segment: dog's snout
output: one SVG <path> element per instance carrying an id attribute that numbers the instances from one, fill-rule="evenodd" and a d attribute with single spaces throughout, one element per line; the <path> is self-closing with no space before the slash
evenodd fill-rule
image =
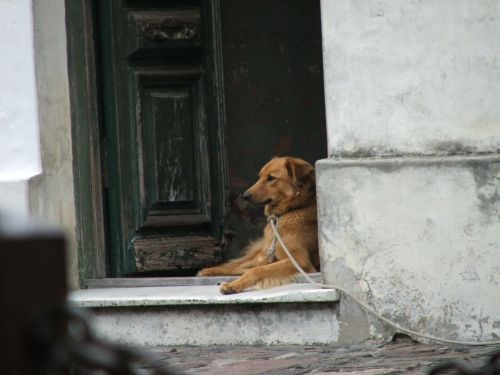
<path id="1" fill-rule="evenodd" d="M 251 194 L 249 191 L 245 191 L 242 195 L 242 197 L 246 200 L 250 200 L 252 195 Z"/>

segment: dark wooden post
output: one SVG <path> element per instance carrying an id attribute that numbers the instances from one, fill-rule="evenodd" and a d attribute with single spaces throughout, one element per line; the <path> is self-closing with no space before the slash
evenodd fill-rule
<path id="1" fill-rule="evenodd" d="M 42 369 L 37 369 L 31 356 L 27 351 L 26 330 L 30 323 L 40 314 L 62 303 L 66 297 L 65 248 L 64 236 L 59 232 L 36 229 L 20 226 L 7 230 L 5 226 L 5 220 L 0 220 L 0 330 L 1 334 L 0 344 L 1 368 L 0 373 L 21 375 L 30 374 L 40 374 Z"/>

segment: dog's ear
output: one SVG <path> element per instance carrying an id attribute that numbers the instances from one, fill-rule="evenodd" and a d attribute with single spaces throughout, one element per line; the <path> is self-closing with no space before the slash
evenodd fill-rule
<path id="1" fill-rule="evenodd" d="M 292 180 L 295 186 L 300 187 L 304 186 L 308 182 L 314 184 L 315 180 L 314 167 L 308 163 L 302 160 L 293 158 L 288 158 L 285 164 L 288 174 Z"/>

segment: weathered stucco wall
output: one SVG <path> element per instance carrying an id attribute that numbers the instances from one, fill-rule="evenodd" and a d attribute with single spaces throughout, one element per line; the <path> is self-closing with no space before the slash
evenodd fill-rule
<path id="1" fill-rule="evenodd" d="M 500 157 L 481 157 L 413 158 L 391 158 L 380 160 L 321 161 L 317 164 L 319 177 L 319 215 L 322 220 L 320 239 L 322 251 L 322 270 L 328 280 L 343 285 L 366 300 L 379 312 L 404 326 L 441 337 L 485 340 L 500 336 L 500 211 Z M 343 327 L 345 335 L 350 327 Z"/>
<path id="2" fill-rule="evenodd" d="M 78 265 L 76 231 L 76 220 L 73 173 L 73 162 L 71 140 L 71 127 L 67 57 L 65 6 L 65 0 L 46 0 L 42 1 L 33 1 L 34 23 L 35 36 L 34 43 L 36 62 L 37 92 L 38 96 L 42 173 L 33 178 L 29 182 L 29 195 L 30 211 L 33 216 L 53 225 L 60 226 L 65 230 L 68 245 L 67 260 L 68 267 L 67 271 L 69 286 L 73 289 L 78 287 Z"/>
<path id="3" fill-rule="evenodd" d="M 0 65 L 0 212 L 7 211 L 11 214 L 27 216 L 28 212 L 28 201 L 26 195 L 26 180 L 40 172 L 39 146 L 35 81 L 35 72 L 33 50 L 33 34 L 31 4 L 31 0 L 5 0 L 0 2 Z"/>
<path id="4" fill-rule="evenodd" d="M 495 35 L 500 35 L 500 2 L 493 0 L 476 1 L 472 0 L 378 0 L 322 0 L 322 18 L 329 159 L 317 162 L 320 244 L 324 281 L 344 285 L 384 315 L 409 328 L 452 339 L 491 340 L 500 337 L 500 221 L 500 48 Z M 340 307 L 341 341 L 359 341 L 370 336 L 389 335 L 391 331 L 370 318 L 346 298 Z"/>
<path id="5" fill-rule="evenodd" d="M 65 12 L 64 0 L 2 0 L 0 4 L 0 48 L 2 52 L 0 58 L 0 213 L 5 212 L 9 215 L 37 218 L 46 224 L 65 228 L 68 240 L 68 271 L 70 286 L 74 288 L 78 285 L 77 258 L 75 231 L 75 208 L 73 186 L 71 131 L 67 66 Z"/>
<path id="6" fill-rule="evenodd" d="M 329 156 L 368 156 L 390 154 L 439 154 L 470 152 L 495 152 L 500 149 L 500 65 L 498 36 L 500 31 L 500 2 L 496 0 L 477 1 L 473 0 L 376 0 L 322 0 L 323 40 Z"/>

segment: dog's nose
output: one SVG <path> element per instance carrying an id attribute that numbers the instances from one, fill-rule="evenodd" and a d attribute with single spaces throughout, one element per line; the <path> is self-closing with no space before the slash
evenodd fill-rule
<path id="1" fill-rule="evenodd" d="M 245 191 L 242 195 L 242 197 L 246 200 L 250 200 L 251 198 L 251 193 L 249 191 Z"/>

